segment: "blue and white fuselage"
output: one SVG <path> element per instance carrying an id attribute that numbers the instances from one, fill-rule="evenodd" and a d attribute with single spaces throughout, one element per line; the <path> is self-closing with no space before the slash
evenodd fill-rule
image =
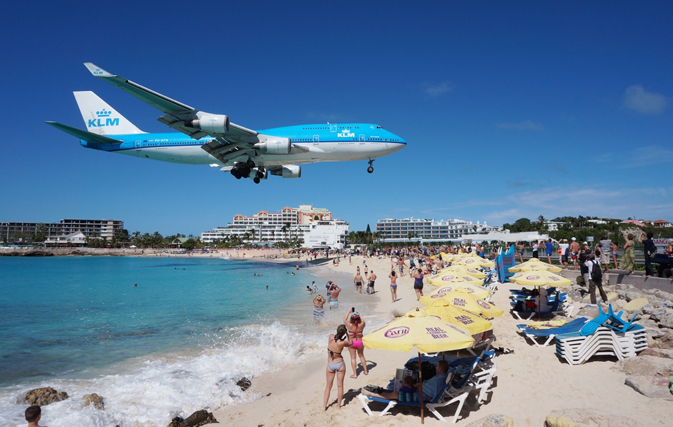
<path id="1" fill-rule="evenodd" d="M 226 115 L 207 113 L 167 97 L 121 77 L 109 73 L 90 63 L 84 63 L 92 74 L 110 83 L 165 113 L 157 119 L 180 133 L 146 133 L 139 129 L 91 91 L 73 92 L 87 127 L 87 131 L 54 122 L 47 123 L 81 140 L 82 147 L 172 163 L 220 166 L 237 178 L 251 178 L 257 183 L 267 178 L 269 173 L 287 178 L 299 178 L 302 174 L 300 164 L 362 160 L 369 160 L 368 172 L 373 173 L 372 163 L 375 159 L 398 151 L 406 146 L 405 140 L 375 124 L 359 123 L 298 125 L 257 131 L 232 123 Z"/>
<path id="2" fill-rule="evenodd" d="M 367 160 L 384 156 L 400 150 L 406 145 L 406 141 L 374 124 L 351 123 L 347 124 L 317 124 L 292 126 L 261 130 L 258 133 L 289 139 L 292 145 L 304 149 L 291 154 L 271 154 L 259 152 L 255 158 L 255 163 L 260 166 L 281 166 L 287 164 L 305 164 L 319 162 Z M 150 133 L 119 135 L 107 135 L 123 142 L 112 144 L 101 144 L 82 139 L 80 142 L 83 147 L 148 159 L 174 163 L 201 165 L 227 165 L 201 148 L 216 138 L 206 136 L 197 140 L 180 133 L 172 133 Z"/>

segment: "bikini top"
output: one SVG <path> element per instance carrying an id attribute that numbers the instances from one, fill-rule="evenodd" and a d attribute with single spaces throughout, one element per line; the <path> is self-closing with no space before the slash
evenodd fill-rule
<path id="1" fill-rule="evenodd" d="M 338 353 L 334 352 L 328 348 L 328 351 L 331 357 L 334 358 L 335 353 L 336 355 L 340 355 L 341 357 L 341 352 Z M 335 343 L 337 342 L 337 338 L 335 336 Z"/>

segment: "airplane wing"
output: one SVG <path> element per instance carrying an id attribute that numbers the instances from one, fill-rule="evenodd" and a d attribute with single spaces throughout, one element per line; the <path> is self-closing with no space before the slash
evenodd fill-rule
<path id="1" fill-rule="evenodd" d="M 110 73 L 91 63 L 83 63 L 93 75 L 106 81 L 165 113 L 165 115 L 158 118 L 159 121 L 195 139 L 199 139 L 205 136 L 211 136 L 216 139 L 203 145 L 203 149 L 224 162 L 228 161 L 227 157 L 231 158 L 246 154 L 254 153 L 253 145 L 261 141 L 258 132 L 229 122 L 228 116 L 222 115 L 217 115 L 204 112 L 163 95 L 124 78 Z M 236 156 L 231 157 L 235 152 Z"/>

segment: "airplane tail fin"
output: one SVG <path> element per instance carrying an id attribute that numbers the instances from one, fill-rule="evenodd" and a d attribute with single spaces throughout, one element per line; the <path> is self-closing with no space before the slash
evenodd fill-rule
<path id="1" fill-rule="evenodd" d="M 135 134 L 146 133 L 139 129 L 94 93 L 90 91 L 78 91 L 73 92 L 82 115 L 88 131 L 95 134 L 102 135 Z"/>

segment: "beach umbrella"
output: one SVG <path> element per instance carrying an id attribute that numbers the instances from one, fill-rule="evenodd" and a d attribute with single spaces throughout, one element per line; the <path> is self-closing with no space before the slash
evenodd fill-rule
<path id="1" fill-rule="evenodd" d="M 441 320 L 463 328 L 468 330 L 472 336 L 494 329 L 491 322 L 476 314 L 471 313 L 453 305 L 434 305 L 423 307 L 420 309 L 430 315 L 438 316 Z"/>
<path id="2" fill-rule="evenodd" d="M 442 269 L 437 272 L 438 274 L 455 272 L 453 273 L 464 273 L 477 278 L 485 278 L 486 274 L 474 268 L 469 267 L 464 265 L 452 265 L 452 266 Z"/>
<path id="3" fill-rule="evenodd" d="M 571 280 L 551 272 L 544 270 L 539 271 L 519 272 L 509 278 L 510 282 L 523 286 L 534 286 L 539 287 L 547 285 L 554 287 L 564 286 L 568 286 L 572 284 Z M 540 308 L 538 305 L 538 320 L 541 318 Z"/>
<path id="4" fill-rule="evenodd" d="M 430 305 L 434 301 L 445 296 L 447 293 L 461 289 L 480 299 L 487 298 L 491 295 L 488 289 L 481 286 L 470 284 L 466 282 L 460 282 L 458 283 L 453 283 L 442 286 L 421 297 L 420 302 Z"/>
<path id="5" fill-rule="evenodd" d="M 424 409 L 422 385 L 421 353 L 436 352 L 465 349 L 475 343 L 468 330 L 456 326 L 416 309 L 365 335 L 362 340 L 366 348 L 408 352 L 416 347 L 418 355 L 420 403 L 421 407 L 421 422 L 424 423 Z"/>
<path id="6" fill-rule="evenodd" d="M 520 272 L 510 277 L 510 281 L 522 286 L 543 286 L 548 285 L 553 287 L 568 286 L 573 283 L 571 280 L 551 272 L 544 270 L 538 271 Z"/>
<path id="7" fill-rule="evenodd" d="M 483 285 L 483 280 L 470 275 L 466 273 L 461 274 L 457 272 L 447 272 L 449 273 L 439 274 L 427 277 L 427 282 L 435 286 L 441 286 L 452 283 L 461 283 L 465 282 L 477 286 Z"/>
<path id="8" fill-rule="evenodd" d="M 509 272 L 515 272 L 542 271 L 544 270 L 552 272 L 558 272 L 563 271 L 561 267 L 539 261 L 537 262 L 528 262 L 513 266 L 508 269 Z"/>
<path id="9" fill-rule="evenodd" d="M 421 302 L 428 304 L 430 306 L 441 306 L 452 305 L 460 308 L 466 311 L 476 314 L 481 315 L 486 318 L 499 317 L 504 316 L 504 311 L 493 304 L 477 297 L 465 289 L 460 288 L 446 293 L 440 298 L 431 299 L 425 296 L 421 298 Z"/>
<path id="10" fill-rule="evenodd" d="M 470 267 L 491 267 L 495 266 L 495 262 L 482 258 L 478 256 L 469 256 L 467 257 L 461 258 L 457 260 L 452 260 L 452 265 L 456 264 L 463 265 Z"/>

